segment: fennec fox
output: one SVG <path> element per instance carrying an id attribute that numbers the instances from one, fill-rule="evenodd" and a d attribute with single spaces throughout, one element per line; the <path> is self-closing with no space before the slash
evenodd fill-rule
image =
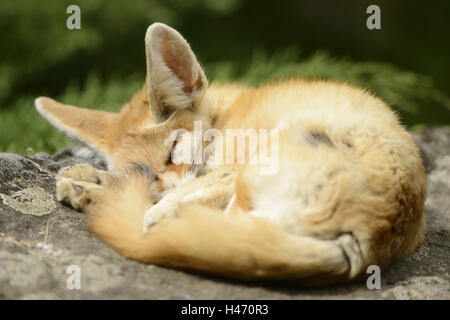
<path id="1" fill-rule="evenodd" d="M 35 105 L 40 114 L 77 144 L 79 153 L 88 150 L 107 161 L 108 171 L 98 170 L 86 164 L 63 168 L 57 176 L 57 199 L 85 212 L 90 230 L 126 257 L 153 264 L 200 271 L 240 279 L 296 279 L 304 285 L 324 285 L 364 278 L 368 265 L 384 266 L 413 252 L 423 239 L 425 219 L 423 210 L 426 190 L 426 177 L 419 153 L 410 135 L 383 101 L 362 90 L 347 85 L 323 81 L 292 80 L 251 88 L 233 84 L 208 86 L 208 81 L 188 43 L 176 30 L 156 22 L 148 28 L 145 38 L 147 75 L 143 88 L 117 113 L 90 110 L 62 104 L 46 97 L 36 98 Z M 216 138 L 230 130 L 270 131 L 278 133 L 257 141 L 256 149 L 245 145 L 244 150 L 229 149 L 229 143 L 220 144 Z M 274 172 L 262 172 L 264 165 L 251 156 L 263 149 L 262 141 L 275 146 L 270 154 L 278 162 Z M 215 133 L 215 137 L 203 137 L 190 148 L 195 125 Z M 172 160 L 175 154 L 182 154 L 192 149 L 194 155 L 183 162 Z M 228 161 L 210 161 L 222 147 Z M 199 152 L 203 152 L 202 161 L 194 161 Z M 238 161 L 243 152 L 245 161 Z"/>

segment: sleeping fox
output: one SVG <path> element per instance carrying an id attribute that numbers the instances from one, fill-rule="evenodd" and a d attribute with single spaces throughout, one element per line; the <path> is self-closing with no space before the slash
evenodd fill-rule
<path id="1" fill-rule="evenodd" d="M 413 252 L 423 239 L 425 222 L 424 207 L 426 176 L 417 147 L 394 113 L 384 102 L 365 91 L 348 85 L 322 81 L 291 80 L 250 88 L 235 84 L 210 85 L 190 46 L 177 31 L 161 23 L 154 23 L 147 30 L 145 40 L 147 75 L 143 87 L 117 114 L 65 105 L 45 97 L 36 98 L 35 103 L 38 112 L 76 144 L 79 153 L 89 152 L 106 161 L 109 170 L 99 170 L 86 164 L 63 168 L 57 175 L 57 199 L 87 213 L 88 228 L 125 257 L 147 263 L 198 271 L 245 280 L 269 279 L 273 280 L 294 279 L 305 285 L 319 286 L 365 278 L 368 265 L 384 266 Z M 252 140 L 253 144 L 230 150 L 229 143 L 219 143 L 219 135 L 226 136 L 231 129 L 258 132 L 267 130 L 278 134 Z M 271 158 L 277 161 L 274 172 L 264 172 L 262 162 L 253 159 L 270 144 Z M 194 140 L 192 136 L 198 124 L 216 135 Z M 175 156 L 188 152 L 183 161 L 174 161 Z M 227 161 L 217 161 L 220 154 L 226 153 Z"/>

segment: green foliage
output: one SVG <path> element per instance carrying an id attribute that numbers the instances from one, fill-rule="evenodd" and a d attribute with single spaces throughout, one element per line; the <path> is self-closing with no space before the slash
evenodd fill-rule
<path id="1" fill-rule="evenodd" d="M 446 28 L 441 22 L 449 2 L 437 0 L 432 11 L 425 17 L 421 6 L 411 2 L 406 7 L 391 1 L 380 1 L 383 14 L 383 32 L 368 32 L 364 26 L 366 0 L 350 0 L 340 3 L 341 9 L 336 11 L 336 1 L 282 1 L 274 7 L 273 1 L 260 0 L 256 6 L 254 1 L 236 0 L 157 0 L 135 1 L 101 0 L 44 0 L 0 1 L 0 151 L 26 154 L 28 147 L 36 151 L 54 152 L 66 144 L 65 138 L 48 124 L 34 109 L 33 102 L 37 96 L 50 96 L 65 103 L 108 110 L 118 110 L 142 84 L 145 74 L 143 36 L 148 25 L 156 21 L 167 23 L 180 30 L 192 45 L 210 80 L 225 81 L 238 81 L 253 85 L 295 76 L 343 81 L 366 88 L 384 99 L 399 112 L 406 125 L 416 128 L 437 124 L 450 124 L 450 103 L 446 93 L 449 85 L 448 68 L 448 44 L 434 31 Z M 69 31 L 66 27 L 66 7 L 76 3 L 81 9 L 81 30 Z M 415 27 L 404 19 L 414 21 L 420 16 L 421 28 Z M 424 45 L 418 38 L 428 39 Z"/>
<path id="2" fill-rule="evenodd" d="M 0 110 L 0 151 L 23 154 L 42 151 L 47 152 L 54 152 L 64 147 L 67 142 L 64 136 L 50 125 L 35 109 L 34 104 L 35 97 L 29 96 L 24 96 L 15 101 L 11 107 L 5 110 Z M 114 79 L 104 82 L 96 75 L 92 75 L 88 77 L 85 85 L 85 89 L 81 89 L 77 84 L 70 84 L 65 92 L 56 98 L 59 101 L 63 101 L 69 104 L 79 105 L 85 107 L 100 109 L 114 112 L 119 110 L 121 106 L 129 100 L 133 92 L 137 91 L 142 85 L 142 79 L 136 76 L 125 79 Z"/>
<path id="3" fill-rule="evenodd" d="M 269 57 L 261 52 L 256 52 L 247 70 L 240 74 L 238 70 L 234 69 L 232 62 L 226 63 L 222 62 L 213 67 L 211 74 L 217 78 L 225 81 L 234 79 L 253 85 L 257 85 L 263 81 L 271 81 L 298 76 L 309 79 L 323 79 L 346 82 L 359 87 L 364 88 L 381 97 L 392 107 L 398 111 L 406 124 L 410 126 L 421 124 L 440 123 L 445 124 L 450 122 L 450 99 L 438 91 L 434 86 L 431 78 L 408 71 L 403 70 L 388 63 L 372 62 L 356 62 L 343 58 L 338 59 L 331 57 L 328 53 L 320 51 L 303 60 L 296 48 L 290 48 L 279 52 Z M 425 113 L 423 107 L 428 108 Z"/>

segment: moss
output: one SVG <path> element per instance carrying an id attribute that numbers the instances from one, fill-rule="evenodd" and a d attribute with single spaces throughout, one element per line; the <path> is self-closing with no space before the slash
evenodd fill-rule
<path id="1" fill-rule="evenodd" d="M 23 213 L 32 215 L 39 216 L 50 214 L 52 210 L 57 206 L 52 196 L 46 192 L 42 188 L 36 187 L 31 187 L 20 190 L 14 193 L 10 196 L 5 194 L 0 193 L 3 203 L 18 211 Z"/>

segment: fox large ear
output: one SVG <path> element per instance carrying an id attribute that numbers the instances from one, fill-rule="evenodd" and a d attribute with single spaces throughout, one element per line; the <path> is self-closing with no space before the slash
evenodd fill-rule
<path id="1" fill-rule="evenodd" d="M 64 133 L 77 147 L 75 150 L 79 155 L 86 156 L 86 150 L 102 158 L 104 160 L 108 162 L 110 147 L 105 139 L 106 130 L 110 125 L 114 118 L 115 114 L 103 111 L 86 109 L 60 103 L 52 99 L 45 97 L 40 97 L 35 100 L 35 106 L 38 112 L 55 127 Z"/>
<path id="2" fill-rule="evenodd" d="M 146 55 L 147 65 L 147 92 L 151 107 L 152 113 L 156 121 L 159 122 L 166 120 L 171 113 L 177 109 L 186 108 L 194 106 L 198 99 L 202 97 L 208 85 L 206 77 L 195 56 L 186 40 L 182 37 L 180 33 L 164 24 L 158 23 L 154 23 L 148 29 L 145 38 Z"/>

